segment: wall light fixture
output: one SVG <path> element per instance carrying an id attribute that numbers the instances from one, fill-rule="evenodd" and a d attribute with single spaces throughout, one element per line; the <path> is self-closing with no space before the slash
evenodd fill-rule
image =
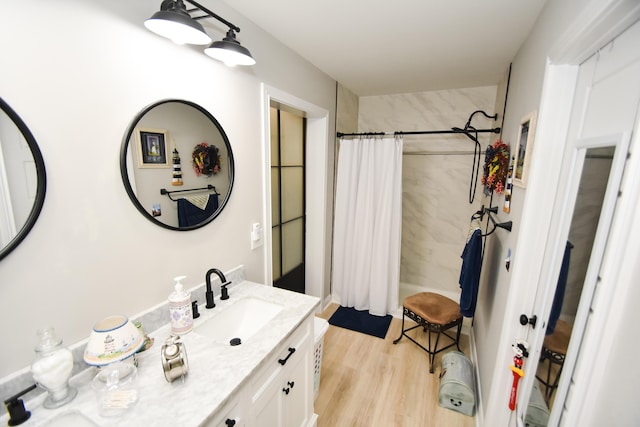
<path id="1" fill-rule="evenodd" d="M 241 29 L 193 0 L 163 0 L 159 11 L 144 22 L 145 27 L 156 34 L 170 39 L 178 44 L 211 45 L 204 50 L 206 55 L 224 62 L 227 66 L 244 65 L 254 65 L 256 62 L 247 48 L 243 47 L 236 38 L 236 34 Z M 203 27 L 197 20 L 213 18 L 230 27 L 222 41 L 212 42 L 211 38 L 205 31 Z M 192 5 L 196 8 L 187 10 L 184 2 Z"/>

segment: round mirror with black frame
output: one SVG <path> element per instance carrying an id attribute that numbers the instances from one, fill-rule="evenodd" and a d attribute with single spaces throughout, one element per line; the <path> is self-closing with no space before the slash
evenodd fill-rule
<path id="1" fill-rule="evenodd" d="M 232 150 L 227 136 L 220 124 L 206 109 L 190 101 L 175 99 L 167 99 L 149 105 L 138 114 L 127 129 L 122 143 L 120 159 L 121 176 L 126 190 L 133 204 L 146 218 L 155 224 L 168 229 L 183 231 L 197 229 L 209 223 L 221 213 L 230 197 L 234 179 L 234 163 Z"/>
<path id="2" fill-rule="evenodd" d="M 46 172 L 43 158 L 35 138 L 18 114 L 0 97 L 0 260 L 4 258 L 22 242 L 33 227 L 42 209 L 44 202 L 46 190 Z"/>

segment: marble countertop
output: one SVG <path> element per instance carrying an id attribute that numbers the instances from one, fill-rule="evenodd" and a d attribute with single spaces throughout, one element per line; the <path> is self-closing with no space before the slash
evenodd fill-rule
<path id="1" fill-rule="evenodd" d="M 160 353 L 163 343 L 170 335 L 170 327 L 168 323 L 148 335 L 156 340 L 151 348 L 138 354 L 138 370 L 136 382 L 138 393 L 138 402 L 120 417 L 104 417 L 99 415 L 96 396 L 91 387 L 91 381 L 97 372 L 96 368 L 89 368 L 71 379 L 70 383 L 78 389 L 78 395 L 72 402 L 54 410 L 43 408 L 44 394 L 24 404 L 33 415 L 23 426 L 45 426 L 66 415 L 79 412 L 98 426 L 116 426 L 165 425 L 198 426 L 216 413 L 247 382 L 248 378 L 266 362 L 271 352 L 290 335 L 303 320 L 316 309 L 319 302 L 317 298 L 243 280 L 229 290 L 230 299 L 225 301 L 216 300 L 216 307 L 209 310 L 199 305 L 200 318 L 194 320 L 195 330 L 181 337 L 187 352 L 189 371 L 183 383 L 179 378 L 172 383 L 167 382 L 163 372 Z M 197 333 L 198 325 L 214 317 L 236 301 L 247 295 L 285 306 L 272 320 L 263 326 L 240 346 L 223 345 Z M 6 417 L 0 417 L 0 421 L 6 423 Z"/>

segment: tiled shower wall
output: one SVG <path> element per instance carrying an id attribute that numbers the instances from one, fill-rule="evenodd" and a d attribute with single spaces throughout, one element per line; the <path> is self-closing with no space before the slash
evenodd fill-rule
<path id="1" fill-rule="evenodd" d="M 461 255 L 469 230 L 470 217 L 482 204 L 482 187 L 479 182 L 482 174 L 480 170 L 474 204 L 469 203 L 469 191 L 473 162 L 474 143 L 463 135 L 421 135 L 404 137 L 403 173 L 401 274 L 400 302 L 407 295 L 420 291 L 429 290 L 439 292 L 457 300 L 459 296 L 458 280 L 461 266 Z M 463 128 L 469 117 L 475 110 L 483 110 L 493 115 L 497 86 L 486 86 L 473 88 L 378 96 L 359 97 L 358 131 L 398 131 L 443 130 L 455 127 Z M 499 137 L 495 134 L 479 134 L 482 147 L 480 167 L 484 164 L 484 150 Z M 479 129 L 495 127 L 496 123 L 477 113 L 471 124 Z"/>

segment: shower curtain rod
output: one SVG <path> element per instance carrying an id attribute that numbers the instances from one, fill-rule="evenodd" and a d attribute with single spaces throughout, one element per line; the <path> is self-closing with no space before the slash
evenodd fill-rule
<path id="1" fill-rule="evenodd" d="M 499 114 L 490 115 L 482 110 L 475 110 L 469 117 L 467 122 L 463 128 L 454 127 L 448 130 L 414 131 L 399 131 L 390 133 L 378 132 L 352 133 L 344 133 L 338 132 L 337 137 L 341 138 L 347 136 L 368 136 L 391 135 L 406 135 L 429 134 L 462 134 L 474 142 L 474 159 L 472 167 L 469 189 L 469 204 L 473 203 L 475 196 L 481 162 L 481 145 L 478 139 L 478 133 L 493 133 L 500 134 L 502 128 L 498 127 L 490 129 L 477 129 L 470 125 L 474 115 L 480 113 L 491 120 L 497 120 Z"/>
<path id="2" fill-rule="evenodd" d="M 493 133 L 500 134 L 500 127 L 487 129 L 466 129 L 453 128 L 449 130 L 415 131 L 405 131 L 383 132 L 373 132 L 351 133 L 347 133 L 337 132 L 337 137 L 366 136 L 404 135 L 438 134 L 452 134 L 461 133 L 465 134 L 470 133 Z"/>
<path id="3" fill-rule="evenodd" d="M 337 132 L 337 137 L 366 136 L 402 135 L 438 134 L 456 134 L 460 133 L 468 135 L 471 133 L 491 133 L 500 134 L 501 128 L 499 127 L 487 129 L 475 129 L 471 124 L 471 120 L 475 114 L 480 113 L 486 117 L 497 121 L 498 114 L 489 115 L 482 110 L 475 110 L 470 116 L 463 129 L 455 127 L 447 130 L 414 131 L 377 132 L 347 133 Z"/>

